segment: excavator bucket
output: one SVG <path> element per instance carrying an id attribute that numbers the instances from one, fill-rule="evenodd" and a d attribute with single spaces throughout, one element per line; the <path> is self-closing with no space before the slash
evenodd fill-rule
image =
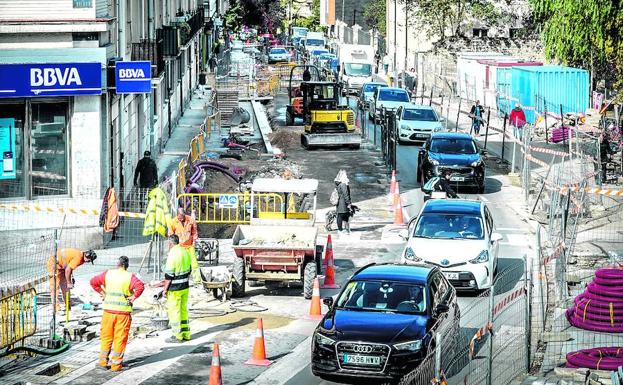
<path id="1" fill-rule="evenodd" d="M 333 146 L 344 146 L 358 149 L 361 145 L 361 136 L 356 133 L 324 133 L 322 134 L 302 134 L 301 139 L 301 144 L 306 148 Z"/>

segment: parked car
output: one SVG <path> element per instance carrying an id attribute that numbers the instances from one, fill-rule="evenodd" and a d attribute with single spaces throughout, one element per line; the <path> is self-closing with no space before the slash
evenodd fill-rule
<path id="1" fill-rule="evenodd" d="M 375 93 L 378 88 L 388 87 L 388 85 L 382 82 L 369 82 L 363 84 L 361 89 L 358 95 L 358 103 L 361 107 L 370 108 L 371 105 L 374 99 Z"/>
<path id="2" fill-rule="evenodd" d="M 372 107 L 369 111 L 370 119 L 374 119 L 379 120 L 381 117 L 383 107 L 388 110 L 394 110 L 403 105 L 410 103 L 410 97 L 406 90 L 401 88 L 387 87 L 380 87 L 376 89 Z"/>
<path id="3" fill-rule="evenodd" d="M 474 200 L 452 199 L 433 199 L 425 202 L 418 216 L 410 222 L 407 230 L 403 230 L 400 235 L 407 241 L 401 260 L 404 264 L 426 264 L 440 268 L 444 275 L 457 290 L 483 290 L 492 286 L 498 265 L 499 242 L 504 237 L 495 231 L 495 224 L 490 211 L 485 203 Z"/>
<path id="4" fill-rule="evenodd" d="M 449 341 L 452 333 L 459 333 L 459 311 L 455 291 L 437 267 L 388 264 L 371 264 L 357 271 L 345 286 L 335 301 L 330 296 L 322 300 L 330 309 L 315 330 L 312 341 L 312 360 L 311 367 L 313 374 L 329 381 L 358 383 L 365 378 L 381 382 L 396 380 L 418 366 L 435 344 L 435 334 L 440 331 L 442 340 Z"/>
<path id="5" fill-rule="evenodd" d="M 441 176 L 443 170 L 448 170 L 452 172 L 450 182 L 457 187 L 461 186 L 474 187 L 482 194 L 485 190 L 485 165 L 482 157 L 487 151 L 480 150 L 477 143 L 469 134 L 454 132 L 441 132 L 432 134 L 418 153 L 418 162 L 417 181 L 424 185 L 432 176 Z"/>
<path id="6" fill-rule="evenodd" d="M 431 106 L 418 105 L 400 106 L 396 112 L 398 132 L 398 142 L 423 142 L 429 138 L 433 133 L 443 131 L 443 126 L 436 112 Z"/>
<path id="7" fill-rule="evenodd" d="M 284 48 L 282 47 L 274 47 L 269 50 L 268 57 L 268 63 L 270 64 L 280 62 L 289 62 L 291 57 L 290 53 Z"/>

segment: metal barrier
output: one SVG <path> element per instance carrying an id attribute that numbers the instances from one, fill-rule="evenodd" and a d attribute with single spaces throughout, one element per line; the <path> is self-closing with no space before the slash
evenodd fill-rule
<path id="1" fill-rule="evenodd" d="M 35 334 L 37 329 L 37 294 L 35 289 L 31 288 L 16 294 L 0 299 L 0 349 L 7 348 Z"/>
<path id="2" fill-rule="evenodd" d="M 178 195 L 179 205 L 188 211 L 195 212 L 196 222 L 200 224 L 238 224 L 249 223 L 252 217 L 268 219 L 283 219 L 287 215 L 299 213 L 285 213 L 284 199 L 282 195 L 275 193 L 263 193 L 253 194 L 253 206 L 251 202 L 252 193 L 184 193 Z"/>

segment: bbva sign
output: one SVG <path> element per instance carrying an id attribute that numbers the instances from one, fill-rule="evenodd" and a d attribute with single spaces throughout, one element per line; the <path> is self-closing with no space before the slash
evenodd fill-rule
<path id="1" fill-rule="evenodd" d="M 144 73 L 143 69 L 138 68 L 136 69 L 129 68 L 127 69 L 119 69 L 119 78 L 122 79 L 145 79 L 146 77 L 145 73 Z"/>
<path id="2" fill-rule="evenodd" d="M 72 85 L 81 86 L 82 82 L 77 68 L 73 67 L 67 67 L 63 69 L 57 67 L 55 68 L 30 68 L 30 86 L 35 87 L 44 86 L 48 87 L 53 86 L 67 86 Z"/>

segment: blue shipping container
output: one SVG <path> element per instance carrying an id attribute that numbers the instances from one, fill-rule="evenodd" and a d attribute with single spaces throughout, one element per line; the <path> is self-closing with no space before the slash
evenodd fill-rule
<path id="1" fill-rule="evenodd" d="M 549 112 L 560 114 L 561 106 L 564 113 L 584 113 L 589 106 L 589 73 L 585 70 L 569 67 L 549 66 L 524 66 L 512 67 L 511 74 L 511 94 L 514 98 L 518 98 L 522 106 L 536 107 L 537 113 L 543 113 L 546 107 Z M 525 110 L 526 118 L 529 123 L 534 123 L 536 116 L 533 110 Z"/>

